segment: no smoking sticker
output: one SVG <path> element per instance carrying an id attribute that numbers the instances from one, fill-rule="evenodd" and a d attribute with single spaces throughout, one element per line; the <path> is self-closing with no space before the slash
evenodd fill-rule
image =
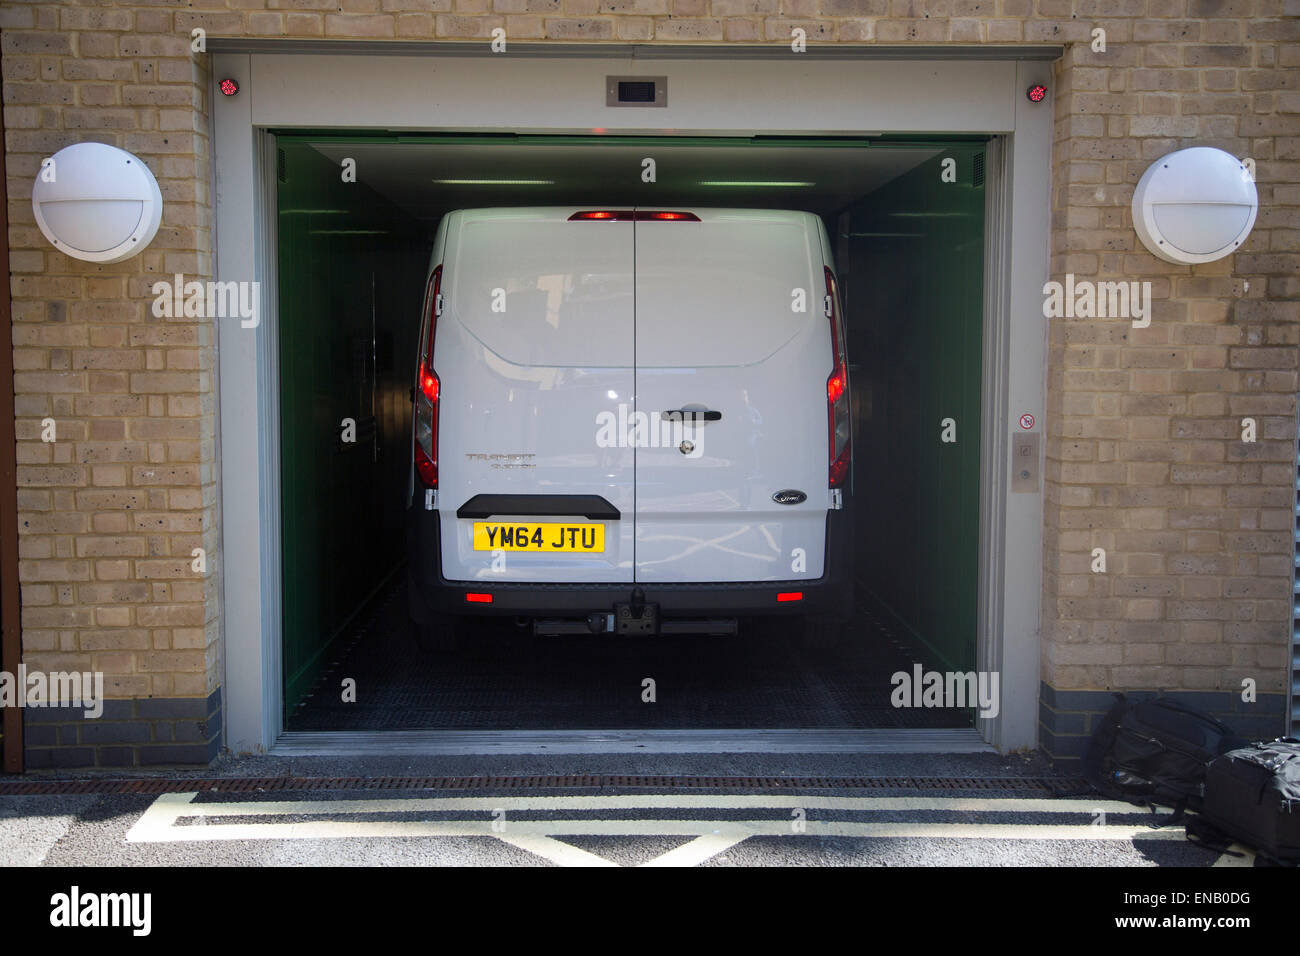
<path id="1" fill-rule="evenodd" d="M 1032 428 L 1034 426 L 1035 420 L 1031 414 L 1021 414 L 1019 421 L 1020 427 L 1027 430 Z"/>

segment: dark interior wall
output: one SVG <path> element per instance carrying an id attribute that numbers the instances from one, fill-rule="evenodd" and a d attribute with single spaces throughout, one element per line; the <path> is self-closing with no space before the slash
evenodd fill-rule
<path id="1" fill-rule="evenodd" d="M 431 238 L 428 228 L 365 186 L 365 169 L 358 169 L 358 182 L 344 182 L 339 167 L 305 144 L 282 137 L 278 194 L 279 297 L 285 707 L 290 712 L 317 677 L 326 651 L 367 597 L 404 559 L 402 514 L 409 470 L 410 388 L 414 378 L 413 358 Z M 343 442 L 343 419 L 356 421 L 355 442 Z"/>
<path id="2" fill-rule="evenodd" d="M 854 496 L 858 537 L 857 571 L 860 583 L 891 612 L 931 656 L 926 667 L 963 671 L 973 669 L 976 643 L 983 282 L 984 187 L 975 167 L 983 147 L 954 146 L 855 203 L 848 211 L 848 263 L 841 263 L 855 401 Z M 956 442 L 941 442 L 942 419 L 954 419 Z M 943 159 L 956 159 L 956 182 L 942 181 Z"/>

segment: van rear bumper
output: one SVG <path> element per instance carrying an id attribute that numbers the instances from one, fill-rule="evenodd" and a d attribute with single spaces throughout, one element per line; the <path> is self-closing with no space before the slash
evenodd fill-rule
<path id="1" fill-rule="evenodd" d="M 411 613 L 416 620 L 427 620 L 432 613 L 473 615 L 550 616 L 580 616 L 630 601 L 634 587 L 640 589 L 645 603 L 658 605 L 662 617 L 797 615 L 815 613 L 846 617 L 852 613 L 852 552 L 848 510 L 827 512 L 826 572 L 821 578 L 786 581 L 697 583 L 559 583 L 448 581 L 441 574 L 439 512 L 413 508 L 408 510 L 408 567 Z M 491 603 L 468 603 L 466 592 L 491 594 Z M 777 594 L 800 591 L 801 601 L 777 601 Z"/>

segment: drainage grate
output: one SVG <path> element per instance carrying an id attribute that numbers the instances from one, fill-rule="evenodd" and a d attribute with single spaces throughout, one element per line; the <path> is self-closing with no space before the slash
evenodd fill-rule
<path id="1" fill-rule="evenodd" d="M 1080 777 L 1014 777 L 992 778 L 903 776 L 885 777 L 845 776 L 696 776 L 666 775 L 572 774 L 568 775 L 409 777 L 316 777 L 92 779 L 0 781 L 0 795 L 103 794 L 156 794 L 197 791 L 234 793 L 299 791 L 400 790 L 468 791 L 629 788 L 638 789 L 851 790 L 891 791 L 902 790 L 984 792 L 1002 791 L 1054 795 L 1074 794 L 1089 789 Z"/>

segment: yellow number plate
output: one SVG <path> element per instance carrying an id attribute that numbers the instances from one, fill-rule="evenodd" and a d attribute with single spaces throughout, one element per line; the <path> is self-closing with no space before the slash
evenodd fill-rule
<path id="1" fill-rule="evenodd" d="M 599 523 L 583 524 L 543 523 L 539 524 L 510 524 L 491 522 L 475 522 L 473 533 L 473 550 L 484 551 L 500 550 L 522 552 L 559 552 L 604 553 L 604 525 Z"/>

